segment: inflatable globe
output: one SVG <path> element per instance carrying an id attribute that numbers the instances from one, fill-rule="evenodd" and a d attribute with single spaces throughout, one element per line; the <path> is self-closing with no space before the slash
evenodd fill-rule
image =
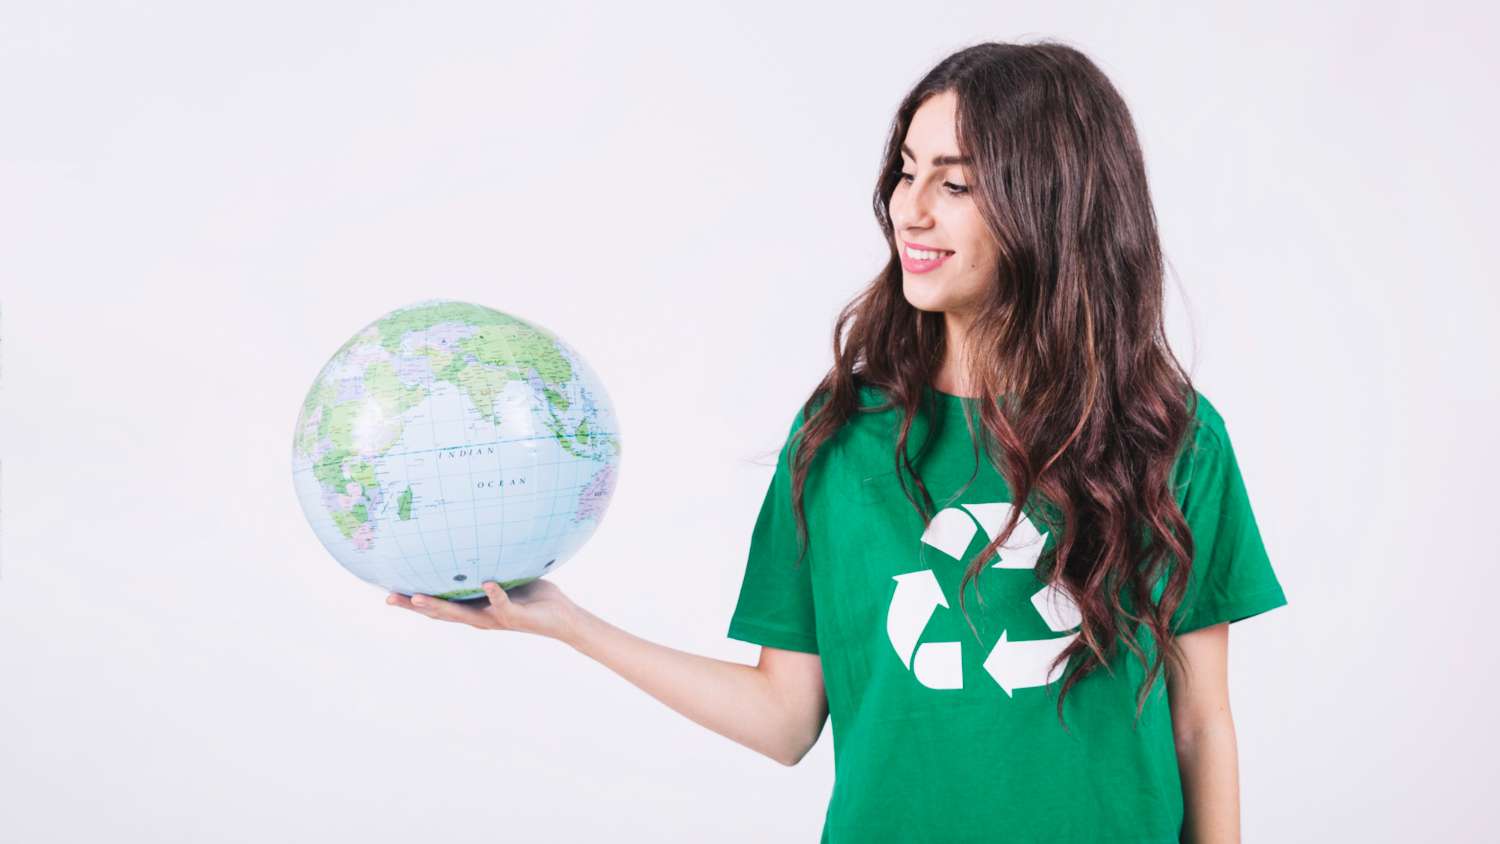
<path id="1" fill-rule="evenodd" d="M 393 311 L 368 325 L 334 353 L 310 387 L 297 420 L 292 451 L 294 488 L 315 534 L 343 567 L 368 584 L 406 595 L 421 593 L 456 601 L 482 596 L 482 583 L 492 579 L 507 589 L 558 569 L 598 528 L 615 486 L 621 453 L 618 427 L 608 394 L 578 353 L 544 327 L 489 308 L 457 301 L 429 300 Z"/>

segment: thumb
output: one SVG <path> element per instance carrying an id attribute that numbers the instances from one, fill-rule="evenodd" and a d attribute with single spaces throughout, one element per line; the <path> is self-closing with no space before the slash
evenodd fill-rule
<path id="1" fill-rule="evenodd" d="M 496 582 L 488 581 L 483 583 L 482 587 L 489 599 L 492 607 L 499 608 L 503 608 L 510 604 L 510 600 L 506 592 Z"/>

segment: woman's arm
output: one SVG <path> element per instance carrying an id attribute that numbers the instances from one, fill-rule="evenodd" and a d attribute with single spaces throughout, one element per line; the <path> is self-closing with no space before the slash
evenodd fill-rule
<path id="1" fill-rule="evenodd" d="M 1181 840 L 1186 844 L 1236 844 L 1240 842 L 1237 745 L 1229 701 L 1227 674 L 1228 622 L 1199 629 L 1178 637 L 1187 669 L 1184 677 L 1168 670 L 1168 691 L 1175 743 L 1184 794 L 1185 816 Z"/>
<path id="2" fill-rule="evenodd" d="M 439 620 L 467 624 L 478 629 L 520 631 L 553 638 L 598 661 L 660 701 L 699 724 L 788 766 L 796 764 L 818 738 L 829 715 L 819 655 L 762 647 L 759 665 L 752 666 L 691 654 L 647 641 L 607 623 L 570 600 L 556 585 L 543 578 L 505 592 L 492 582 L 483 583 L 490 605 L 481 607 L 419 595 L 408 597 L 392 592 L 386 602 Z"/>
<path id="3" fill-rule="evenodd" d="M 828 712 L 820 658 L 813 654 L 762 647 L 759 666 L 751 666 L 689 653 L 644 640 L 579 608 L 572 630 L 563 640 L 692 721 L 788 766 L 796 765 L 821 734 Z"/>

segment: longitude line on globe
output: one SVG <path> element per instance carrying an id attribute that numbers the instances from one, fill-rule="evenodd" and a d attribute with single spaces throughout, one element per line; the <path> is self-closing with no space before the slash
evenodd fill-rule
<path id="1" fill-rule="evenodd" d="M 502 572 L 505 562 L 505 530 L 507 503 L 505 496 L 503 460 L 500 456 L 504 450 L 503 445 L 497 447 L 497 485 L 499 500 L 499 515 L 497 522 L 499 529 L 499 536 L 494 567 L 490 577 L 498 583 L 502 581 Z M 510 360 L 515 360 L 513 350 L 502 334 L 502 340 L 505 344 L 507 356 Z M 497 441 L 502 441 L 502 435 L 498 426 L 494 434 Z"/>
<path id="2" fill-rule="evenodd" d="M 420 575 L 411 563 L 402 534 L 393 524 L 392 533 L 396 540 L 397 552 L 394 556 L 393 570 L 404 569 L 407 575 L 411 577 L 413 582 L 421 581 Z M 391 460 L 387 463 L 400 465 L 408 490 L 413 489 L 413 479 L 408 458 L 399 461 Z M 431 566 L 434 563 L 421 535 L 420 519 L 412 519 L 412 530 L 408 533 L 416 533 Z M 436 386 L 429 367 L 424 386 L 430 399 L 435 391 Z M 399 456 L 404 458 L 413 452 L 406 452 L 401 455 L 390 455 L 394 457 Z M 435 455 L 429 462 L 435 467 L 437 463 Z"/>
<path id="3" fill-rule="evenodd" d="M 428 402 L 429 410 L 429 425 L 432 435 L 432 441 L 438 454 L 434 454 L 434 475 L 438 490 L 439 500 L 446 503 L 446 493 L 443 482 L 440 453 L 441 449 L 436 448 L 440 441 L 437 433 L 435 416 L 439 403 L 435 400 L 437 392 L 436 385 Z M 425 539 L 425 534 L 419 531 L 432 571 L 434 582 L 441 582 L 442 574 L 438 569 Z M 452 554 L 451 529 L 447 517 L 447 506 L 441 509 L 445 526 L 445 533 L 449 538 L 449 553 Z M 464 398 L 455 386 L 454 390 L 458 393 L 458 403 L 461 414 Z"/>

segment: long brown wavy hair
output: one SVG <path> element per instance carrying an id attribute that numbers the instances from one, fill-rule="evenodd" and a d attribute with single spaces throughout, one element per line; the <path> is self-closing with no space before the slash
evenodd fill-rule
<path id="1" fill-rule="evenodd" d="M 1172 488 L 1174 466 L 1189 434 L 1197 390 L 1167 344 L 1163 322 L 1163 258 L 1140 145 L 1126 103 L 1098 67 L 1080 51 L 1052 40 L 1028 44 L 981 43 L 942 59 L 904 98 L 892 122 L 874 195 L 874 213 L 890 249 L 885 269 L 838 315 L 833 334 L 834 364 L 801 408 L 803 424 L 792 441 L 793 503 L 804 554 L 807 540 L 802 488 L 817 451 L 855 413 L 900 409 L 903 416 L 894 450 L 897 478 L 925 525 L 934 515 L 933 500 L 907 453 L 907 437 L 923 394 L 945 357 L 944 314 L 919 310 L 908 302 L 888 204 L 903 168 L 900 147 L 919 105 L 937 93 L 954 92 L 959 153 L 973 158 L 968 183 L 979 210 L 999 245 L 999 269 L 964 341 L 980 426 L 968 419 L 976 460 L 981 449 L 1023 504 L 986 548 L 968 564 L 959 589 L 961 607 L 972 631 L 963 591 L 1010 536 L 1024 510 L 1057 540 L 1037 564 L 1037 577 L 1068 593 L 1082 613 L 1080 634 L 1050 667 L 1048 675 L 1077 656 L 1056 700 L 1060 722 L 1068 690 L 1109 659 L 1123 643 L 1147 672 L 1137 697 L 1137 720 L 1166 658 L 1175 672 L 1184 666 L 1170 623 L 1186 589 L 1194 544 Z M 861 407 L 859 389 L 876 386 L 887 399 L 879 407 Z M 1136 632 L 1142 624 L 1160 646 L 1150 663 Z M 1161 600 L 1153 601 L 1153 587 L 1166 575 Z"/>

